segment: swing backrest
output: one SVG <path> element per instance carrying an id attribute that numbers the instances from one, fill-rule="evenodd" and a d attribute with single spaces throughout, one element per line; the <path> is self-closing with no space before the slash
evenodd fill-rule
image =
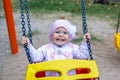
<path id="1" fill-rule="evenodd" d="M 116 33 L 114 35 L 114 44 L 118 51 L 119 53 L 120 51 L 120 32 Z"/>
<path id="2" fill-rule="evenodd" d="M 72 80 L 85 79 L 94 78 L 98 78 L 99 76 L 98 69 L 96 65 L 96 62 L 93 60 L 53 60 L 55 61 L 50 61 L 44 62 L 33 64 L 28 64 L 26 75 L 26 79 L 24 80 Z M 41 77 L 37 78 L 35 75 L 37 74 L 35 73 L 41 72 L 43 71 L 55 71 L 60 73 L 61 75 L 58 77 L 51 77 L 53 76 L 49 77 Z M 67 71 L 74 70 L 76 69 L 87 69 L 87 73 L 79 74 L 74 75 L 70 76 L 67 74 L 69 72 Z"/>

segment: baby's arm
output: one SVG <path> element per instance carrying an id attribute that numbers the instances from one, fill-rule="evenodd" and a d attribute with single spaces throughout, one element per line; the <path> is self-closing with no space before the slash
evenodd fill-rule
<path id="1" fill-rule="evenodd" d="M 39 51 L 34 48 L 27 37 L 22 36 L 21 41 L 22 46 L 24 46 L 27 42 L 27 46 L 29 50 L 30 54 L 31 57 L 33 62 L 39 62 L 44 60 L 44 55 L 42 51 Z"/>
<path id="2" fill-rule="evenodd" d="M 87 33 L 83 35 L 83 39 L 80 46 L 76 47 L 75 52 L 75 58 L 80 59 L 89 59 L 90 58 L 89 53 L 88 47 L 86 42 L 88 39 L 89 41 L 91 37 L 89 33 Z"/>
<path id="3" fill-rule="evenodd" d="M 86 42 L 82 41 L 80 47 L 79 46 L 79 51 L 81 55 L 81 59 L 89 59 L 89 52 L 88 47 Z"/>

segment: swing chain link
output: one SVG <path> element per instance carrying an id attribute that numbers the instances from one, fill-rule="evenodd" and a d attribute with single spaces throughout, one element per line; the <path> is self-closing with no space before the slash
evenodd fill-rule
<path id="1" fill-rule="evenodd" d="M 32 41 L 32 34 L 30 21 L 29 12 L 28 6 L 28 2 L 29 1 L 25 0 L 25 8 L 26 6 L 25 10 L 26 8 L 26 13 L 28 25 L 28 32 L 29 36 L 28 34 L 31 44 L 33 44 Z"/>
<path id="2" fill-rule="evenodd" d="M 117 35 L 118 31 L 120 22 L 120 7 L 119 9 L 118 20 L 116 32 Z"/>
<path id="3" fill-rule="evenodd" d="M 27 37 L 26 36 L 26 32 L 25 23 L 24 18 L 25 20 L 24 11 L 23 7 L 24 8 L 23 2 L 24 1 L 20 0 L 20 4 L 21 12 L 21 18 L 22 22 L 21 20 L 22 28 L 23 36 Z"/>
<path id="4" fill-rule="evenodd" d="M 26 30 L 25 25 L 25 21 L 24 8 L 23 0 L 20 0 L 20 4 L 21 14 L 21 19 L 22 21 L 21 22 L 23 35 L 24 36 L 26 37 Z M 28 2 L 25 0 L 26 13 L 28 25 L 28 27 L 29 31 L 28 29 L 29 34 L 29 38 L 31 43 L 32 43 L 32 33 L 31 28 L 29 15 L 28 8 L 26 3 Z M 31 58 L 29 49 L 28 48 L 26 43 L 24 47 L 25 49 L 28 60 L 30 64 L 33 63 Z"/>
<path id="5" fill-rule="evenodd" d="M 86 15 L 85 12 L 86 14 L 85 5 L 85 1 L 83 0 L 81 0 L 82 10 L 82 21 L 83 25 L 82 23 L 83 29 L 83 35 L 88 32 L 87 27 L 86 19 Z M 90 45 L 90 41 L 88 40 L 87 39 L 87 44 L 89 52 L 90 59 L 93 60 L 91 47 Z"/>

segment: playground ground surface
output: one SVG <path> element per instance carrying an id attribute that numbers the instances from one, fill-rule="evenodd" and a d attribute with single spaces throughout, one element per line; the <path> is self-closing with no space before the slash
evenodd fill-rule
<path id="1" fill-rule="evenodd" d="M 93 56 L 97 63 L 100 75 L 100 80 L 119 80 L 120 78 L 119 74 L 120 72 L 120 52 L 119 54 L 114 46 L 114 38 L 113 34 L 115 33 L 114 24 L 118 23 L 117 22 L 109 20 L 100 19 L 93 17 L 88 17 L 87 20 L 88 28 L 89 32 L 90 32 L 96 36 L 98 38 L 102 40 L 100 41 L 91 41 L 91 45 L 92 51 Z M 12 55 L 10 49 L 9 39 L 6 25 L 5 18 L 0 18 L 0 80 L 24 80 L 26 71 L 26 66 L 27 68 L 28 61 L 26 57 L 24 49 L 20 44 L 21 34 L 22 36 L 20 21 L 20 14 L 16 13 L 14 13 L 15 24 L 17 39 L 18 43 L 19 51 L 16 55 Z M 48 35 L 49 30 L 50 28 L 50 24 L 56 19 L 63 15 L 74 24 L 78 26 L 77 28 L 81 31 L 81 17 L 79 16 L 71 16 L 71 14 L 67 13 L 58 14 L 60 13 L 54 13 L 56 14 L 45 14 L 41 16 L 37 16 L 31 15 L 32 16 L 31 20 L 32 30 L 38 32 L 38 34 L 34 35 L 33 38 L 33 43 L 35 47 L 36 48 L 40 47 L 40 46 L 49 42 Z"/>

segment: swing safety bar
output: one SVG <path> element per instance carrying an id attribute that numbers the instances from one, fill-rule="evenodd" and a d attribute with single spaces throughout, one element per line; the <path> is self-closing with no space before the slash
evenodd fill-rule
<path id="1" fill-rule="evenodd" d="M 71 60 L 57 60 L 44 62 L 33 64 L 29 64 L 27 68 L 26 77 L 26 79 L 24 80 L 72 80 L 85 79 L 94 78 L 98 78 L 99 74 L 98 72 L 98 68 L 97 68 L 95 60 L 77 60 L 73 59 Z M 60 72 L 61 75 L 57 77 L 53 76 L 55 77 L 49 76 L 51 77 L 40 77 L 38 78 L 35 76 L 37 72 L 41 72 L 43 71 L 53 71 Z M 76 74 L 71 76 L 67 75 L 68 71 L 78 69 L 78 68 L 81 69 L 88 69 L 88 72 L 86 73 Z"/>

